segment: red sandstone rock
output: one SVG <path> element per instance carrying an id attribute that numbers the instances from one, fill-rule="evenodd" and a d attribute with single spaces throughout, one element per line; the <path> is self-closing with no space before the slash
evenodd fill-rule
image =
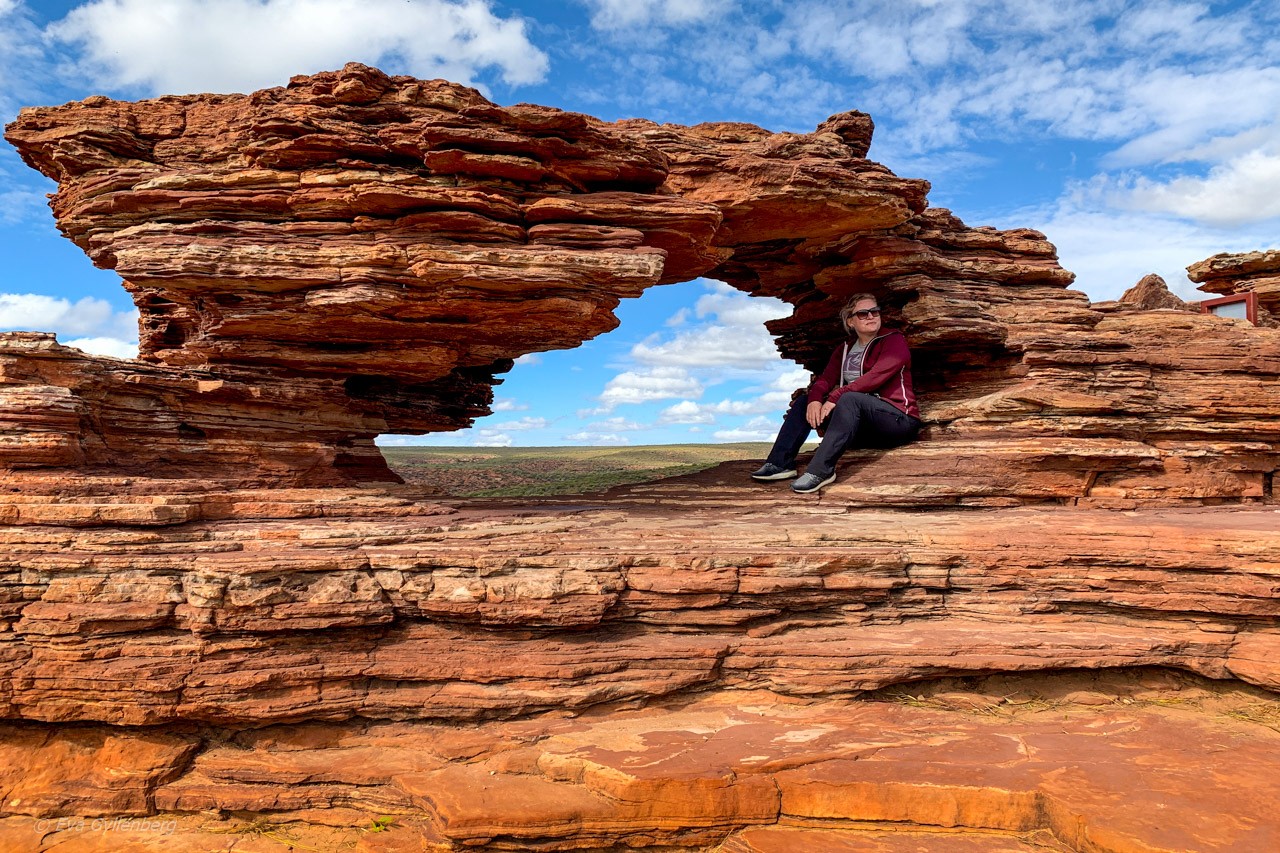
<path id="1" fill-rule="evenodd" d="M 563 500 L 542 513 L 527 504 L 402 516 L 393 500 L 367 507 L 333 500 L 329 519 L 197 523 L 109 529 L 26 526 L 0 528 L 0 609 L 10 628 L 0 635 L 0 708 L 8 718 L 146 725 L 193 719 L 227 724 L 321 718 L 476 720 L 619 701 L 643 701 L 699 689 L 758 688 L 799 696 L 850 696 L 886 685 L 947 674 L 1164 665 L 1280 689 L 1274 511 L 1148 510 L 1138 515 L 1069 509 L 908 514 L 846 509 L 835 487 L 815 503 L 746 482 L 747 464 L 736 464 L 686 480 L 623 490 L 603 510 Z"/>
<path id="2" fill-rule="evenodd" d="M 761 691 L 708 697 L 676 705 L 571 717 L 555 714 L 517 722 L 491 723 L 466 731 L 419 723 L 277 727 L 239 733 L 200 729 L 202 751 L 192 764 L 144 782 L 158 809 L 151 826 L 166 827 L 168 851 L 217 849 L 215 839 L 245 832 L 245 815 L 276 842 L 336 850 L 356 842 L 366 851 L 465 849 L 570 849 L 615 844 L 700 849 L 724 840 L 725 851 L 775 851 L 788 842 L 807 850 L 908 851 L 1215 851 L 1268 849 L 1278 832 L 1273 811 L 1280 743 L 1257 696 L 1235 689 L 1174 679 L 1142 687 L 1135 678 L 1076 676 L 1061 683 L 1003 678 L 882 694 L 875 701 L 795 703 Z M 45 818 L 46 837 L 26 849 L 83 849 L 93 830 Z M 148 851 L 161 831 L 129 828 L 123 821 L 117 829 L 97 832 L 98 843 L 133 843 Z M 0 819 L 0 844 L 25 838 L 34 818 Z M 956 697 L 980 698 L 1004 695 L 981 714 L 955 708 Z M 1111 705 L 1076 704 L 1069 697 L 1082 684 Z M 390 830 L 372 835 L 370 815 L 382 814 Z M 56 802 L 73 780 L 45 783 Z M 32 804 L 31 816 L 51 814 L 49 805 Z M 240 822 L 218 816 L 217 808 L 239 814 Z"/>
<path id="3" fill-rule="evenodd" d="M 34 484 L 49 477 L 43 471 L 72 468 L 89 475 L 109 471 L 118 475 L 210 477 L 226 489 L 288 480 L 307 485 L 322 485 L 347 480 L 394 480 L 368 434 L 384 422 L 378 413 L 335 404 L 331 382 L 295 378 L 287 381 L 268 376 L 177 369 L 139 362 L 92 356 L 58 345 L 51 334 L 0 333 L 0 402 L 8 405 L 0 417 L 0 480 L 10 468 L 31 473 L 23 481 Z M 65 478 L 55 476 L 49 486 L 56 490 L 66 489 Z"/>
<path id="4" fill-rule="evenodd" d="M 315 485 L 390 477 L 370 442 L 377 433 L 456 429 L 485 411 L 494 377 L 525 352 L 572 346 L 614 326 L 613 306 L 653 284 L 711 274 L 751 293 L 776 296 L 797 305 L 794 316 L 769 324 L 784 354 L 816 369 L 839 334 L 831 318 L 849 293 L 872 289 L 911 341 L 929 442 L 894 454 L 893 475 L 880 480 L 873 464 L 860 470 L 858 500 L 892 504 L 1269 500 L 1280 454 L 1274 417 L 1280 350 L 1273 334 L 1252 336 L 1224 322 L 1129 311 L 1114 318 L 1090 307 L 1041 233 L 968 227 L 946 211 L 925 209 L 925 182 L 900 179 L 865 158 L 872 125 L 860 112 L 833 117 L 809 135 L 775 134 L 747 124 L 659 125 L 638 119 L 609 124 L 540 106 L 498 107 L 462 86 L 397 78 L 353 65 L 248 96 L 189 96 L 132 104 L 100 100 L 26 111 L 6 131 L 28 162 L 61 181 L 53 206 L 61 227 L 99 263 L 121 272 L 142 313 L 142 355 L 172 368 L 129 373 L 129 395 L 100 367 L 64 365 L 55 377 L 27 343 L 10 343 L 0 391 L 16 410 L 0 427 L 12 437 L 0 462 L 13 467 L 206 477 L 216 467 L 227 488 L 263 483 Z M 1211 280 L 1269 269 L 1262 257 L 1204 267 Z M 1180 334 L 1198 341 L 1171 360 L 1166 341 Z M 1169 304 L 1156 290 L 1130 298 L 1146 308 Z M 129 458 L 118 451 L 122 441 L 149 451 Z"/>
<path id="5" fill-rule="evenodd" d="M 1035 695 L 949 690 L 888 711 L 861 693 L 943 676 L 1044 672 L 1045 684 L 1072 682 L 1062 671 L 1164 667 L 1280 691 L 1275 474 L 1280 468 L 1280 337 L 1221 318 L 1170 310 L 1154 281 L 1115 305 L 1091 305 L 1038 231 L 973 228 L 925 202 L 926 186 L 867 160 L 870 117 L 846 112 L 801 135 L 730 123 L 681 127 L 634 120 L 612 124 L 540 106 L 499 107 L 463 86 L 398 78 L 358 65 L 247 96 L 190 96 L 130 104 L 101 99 L 24 112 L 6 131 L 26 160 L 61 184 L 53 205 L 60 227 L 100 265 L 120 271 L 142 314 L 142 362 L 86 356 L 31 332 L 0 336 L 0 716 L 11 721 L 0 733 L 0 848 L 75 850 L 354 849 L 372 851 L 650 846 L 872 850 L 1262 850 L 1277 846 L 1274 738 L 1265 727 L 1277 704 L 1266 694 L 1189 714 L 1075 683 L 1040 717 L 987 717 L 1039 702 Z M 849 453 L 835 485 L 806 499 L 748 481 L 746 463 L 581 501 L 424 503 L 412 489 L 299 488 L 392 477 L 371 442 L 378 433 L 457 429 L 486 411 L 495 379 L 521 353 L 575 345 L 612 327 L 618 299 L 703 273 L 797 306 L 792 317 L 770 323 L 784 355 L 815 369 L 839 334 L 831 318 L 850 293 L 871 289 L 912 342 L 927 435 L 905 449 Z M 1263 292 L 1273 259 L 1267 253 L 1197 264 L 1209 287 Z M 173 828 L 64 826 L 34 823 L 53 815 L 164 817 Z M 371 817 L 386 811 L 400 828 L 374 834 Z"/>
<path id="6" fill-rule="evenodd" d="M 0 729 L 0 791 L 4 797 L 4 813 L 45 817 L 121 815 L 147 815 L 152 813 L 151 795 L 156 785 L 176 776 L 199 746 L 197 740 L 160 733 L 147 734 L 140 737 L 100 727 L 67 727 L 51 732 L 4 724 Z"/>
<path id="7" fill-rule="evenodd" d="M 1187 310 L 1198 310 L 1193 306 L 1189 305 L 1169 291 L 1167 284 L 1159 275 L 1149 274 L 1122 295 L 1119 302 L 1123 304 L 1146 310 L 1166 309 Z"/>
<path id="8" fill-rule="evenodd" d="M 1246 293 L 1255 293 L 1258 301 L 1258 325 L 1280 329 L 1280 251 L 1272 250 L 1239 254 L 1219 254 L 1187 267 L 1188 276 L 1192 281 L 1201 283 L 1200 289 L 1211 294 L 1228 295 Z"/>

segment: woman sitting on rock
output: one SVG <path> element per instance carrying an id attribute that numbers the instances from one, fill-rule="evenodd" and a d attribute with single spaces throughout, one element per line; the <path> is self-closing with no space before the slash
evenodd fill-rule
<path id="1" fill-rule="evenodd" d="M 803 476 L 790 486 L 797 493 L 814 493 L 835 480 L 835 465 L 848 447 L 894 448 L 914 440 L 921 426 L 910 373 L 910 353 L 901 331 L 881 328 L 881 310 L 875 297 L 867 293 L 854 294 L 839 314 L 849 338 L 834 351 L 823 373 L 810 385 L 807 394 L 798 394 L 787 414 L 766 462 L 750 476 L 759 481 L 785 480 L 796 477 L 795 459 L 811 430 L 816 428 L 823 437 Z"/>

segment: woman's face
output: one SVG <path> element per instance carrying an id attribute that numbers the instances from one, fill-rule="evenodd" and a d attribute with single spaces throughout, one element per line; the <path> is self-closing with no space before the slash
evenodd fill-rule
<path id="1" fill-rule="evenodd" d="M 853 312 L 847 316 L 847 327 L 860 337 L 873 337 L 879 330 L 881 326 L 880 310 L 875 300 L 860 300 L 855 304 Z"/>

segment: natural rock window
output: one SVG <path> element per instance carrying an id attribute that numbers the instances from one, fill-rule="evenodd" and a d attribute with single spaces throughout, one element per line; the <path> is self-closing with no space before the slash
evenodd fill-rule
<path id="1" fill-rule="evenodd" d="M 188 96 L 131 104 L 101 99 L 23 112 L 5 132 L 29 164 L 60 181 L 53 207 L 61 228 L 101 266 L 118 270 L 143 315 L 141 360 L 89 357 L 39 333 L 0 334 L 0 718 L 0 850 L 100 849 L 104 836 L 58 825 L 67 815 L 163 817 L 162 834 L 115 828 L 108 845 L 220 850 L 281 821 L 301 830 L 298 849 L 802 849 L 864 847 L 1261 850 L 1274 848 L 1280 760 L 1275 693 L 1280 687 L 1275 474 L 1280 468 L 1280 364 L 1274 252 L 1213 257 L 1190 269 L 1209 293 L 1258 295 L 1260 326 L 1194 312 L 1150 277 L 1117 302 L 1090 304 L 1038 232 L 970 227 L 925 202 L 926 186 L 869 161 L 870 117 L 847 112 L 800 136 L 726 123 L 689 127 L 599 120 L 536 106 L 498 107 L 467 88 L 349 67 L 246 96 Z M 889 453 L 851 453 L 846 477 L 807 499 L 753 487 L 742 464 L 586 501 L 440 501 L 392 484 L 375 435 L 454 431 L 491 411 L 493 382 L 522 354 L 575 346 L 612 326 L 618 300 L 701 275 L 795 306 L 767 327 L 787 359 L 815 368 L 839 334 L 831 320 L 847 294 L 871 289 L 912 342 L 928 436 Z"/>
<path id="2" fill-rule="evenodd" d="M 118 271 L 142 314 L 141 364 L 126 367 L 76 357 L 40 338 L 14 339 L 19 375 L 55 427 L 33 452 L 26 437 L 7 458 L 124 474 L 159 471 L 168 477 L 285 485 L 395 479 L 372 442 L 380 434 L 424 434 L 458 429 L 489 413 L 495 379 L 526 353 L 574 347 L 614 326 L 617 304 L 651 287 L 705 276 L 795 306 L 792 315 L 766 324 L 783 356 L 808 369 L 818 368 L 839 333 L 831 319 L 848 293 L 871 289 L 912 344 L 928 439 L 894 453 L 891 468 L 868 453 L 850 499 L 905 504 L 1179 500 L 1257 500 L 1276 465 L 1247 442 L 1203 444 L 1230 433 L 1274 443 L 1276 426 L 1263 404 L 1275 339 L 1186 314 L 1150 316 L 1121 304 L 1092 307 L 1039 232 L 967 226 L 947 211 L 926 206 L 926 181 L 900 178 L 867 158 L 873 123 L 857 111 L 834 116 L 810 134 L 775 134 L 746 124 L 660 125 L 640 119 L 610 123 L 545 107 L 493 105 L 472 89 L 352 66 L 247 96 L 181 96 L 131 104 L 95 98 L 67 106 L 24 110 L 5 133 L 27 162 L 60 182 L 52 207 L 61 227 L 98 265 Z M 1205 263 L 1206 288 L 1266 273 L 1268 257 Z M 1196 359 L 1170 364 L 1163 352 L 1169 323 L 1195 324 Z M 1246 339 L 1258 369 L 1222 371 Z M 1195 376 L 1215 370 L 1212 395 Z"/>

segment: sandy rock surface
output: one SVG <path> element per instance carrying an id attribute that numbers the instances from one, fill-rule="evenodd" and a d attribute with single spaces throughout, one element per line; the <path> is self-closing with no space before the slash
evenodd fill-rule
<path id="1" fill-rule="evenodd" d="M 1117 302 L 1090 304 L 1042 233 L 971 226 L 926 202 L 927 185 L 867 160 L 873 123 L 858 111 L 833 116 L 809 134 L 776 134 L 745 124 L 610 123 L 538 105 L 496 106 L 469 88 L 351 66 L 248 95 L 167 97 L 134 104 L 101 99 L 23 111 L 5 132 L 27 163 L 60 183 L 51 205 L 60 228 L 99 265 L 119 272 L 142 316 L 140 361 L 88 356 L 36 331 L 0 334 L 0 851 L 445 851 L 449 850 L 1016 851 L 1260 853 L 1280 849 L 1280 705 L 1280 339 L 1271 321 L 1275 252 L 1213 257 L 1191 269 L 1209 292 L 1256 295 L 1261 325 L 1188 311 L 1151 277 Z M 520 355 L 576 345 L 616 326 L 615 306 L 649 286 L 705 276 L 795 305 L 792 316 L 768 324 L 784 356 L 818 370 L 840 335 L 832 319 L 848 295 L 870 289 L 911 343 L 925 432 L 907 448 L 848 453 L 836 484 L 805 498 L 748 479 L 754 461 L 582 498 L 468 501 L 397 484 L 373 437 L 461 429 L 489 411 L 493 386 Z"/>

